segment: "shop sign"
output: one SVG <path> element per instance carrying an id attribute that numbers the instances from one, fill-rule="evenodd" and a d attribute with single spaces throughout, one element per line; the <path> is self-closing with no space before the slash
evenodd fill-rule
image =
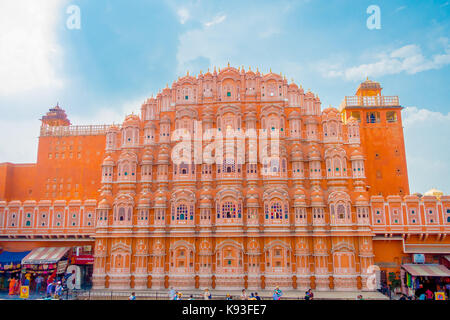
<path id="1" fill-rule="evenodd" d="M 72 256 L 72 264 L 81 265 L 92 264 L 94 263 L 94 259 L 93 255 L 80 255 L 76 256 Z"/>
<path id="2" fill-rule="evenodd" d="M 445 300 L 445 292 L 436 292 L 435 295 L 435 300 Z"/>
<path id="3" fill-rule="evenodd" d="M 63 261 L 59 261 L 57 265 L 57 274 L 61 274 L 66 272 L 65 271 L 68 265 L 68 260 L 61 260 Z"/>
<path id="4" fill-rule="evenodd" d="M 413 254 L 413 262 L 417 264 L 421 264 L 425 263 L 425 255 L 423 254 Z"/>
<path id="5" fill-rule="evenodd" d="M 21 286 L 20 289 L 20 298 L 27 299 L 29 296 L 29 286 Z"/>

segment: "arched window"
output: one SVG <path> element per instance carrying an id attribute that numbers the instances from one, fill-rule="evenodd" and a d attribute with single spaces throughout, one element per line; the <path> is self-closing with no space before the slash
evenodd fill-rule
<path id="1" fill-rule="evenodd" d="M 278 173 L 279 171 L 279 159 L 272 159 L 270 163 L 271 171 L 273 173 Z"/>
<path id="2" fill-rule="evenodd" d="M 282 207 L 280 203 L 276 202 L 274 203 L 272 203 L 270 210 L 270 219 L 282 219 L 283 217 Z"/>
<path id="3" fill-rule="evenodd" d="M 233 202 L 229 201 L 227 201 L 222 204 L 222 218 L 236 218 L 236 214 L 237 214 L 236 210 L 236 206 Z"/>
<path id="4" fill-rule="evenodd" d="M 338 204 L 337 207 L 337 218 L 340 219 L 345 219 L 345 206 L 342 204 Z"/>
<path id="5" fill-rule="evenodd" d="M 181 204 L 177 206 L 177 212 L 176 219 L 179 220 L 188 220 L 188 208 L 185 204 Z"/>
<path id="6" fill-rule="evenodd" d="M 121 207 L 120 206 L 118 213 L 118 220 L 120 221 L 124 221 L 125 219 L 125 208 Z"/>

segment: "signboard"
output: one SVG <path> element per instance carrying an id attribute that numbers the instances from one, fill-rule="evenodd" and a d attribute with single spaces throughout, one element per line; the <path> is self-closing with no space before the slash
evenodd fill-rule
<path id="1" fill-rule="evenodd" d="M 57 265 L 57 274 L 61 274 L 66 272 L 65 271 L 68 265 L 68 260 L 61 260 L 63 261 L 59 261 Z"/>
<path id="2" fill-rule="evenodd" d="M 81 265 L 93 264 L 94 263 L 94 259 L 93 255 L 80 255 L 76 256 L 72 256 L 72 264 Z"/>
<path id="3" fill-rule="evenodd" d="M 436 292 L 435 295 L 435 300 L 445 300 L 445 292 Z"/>
<path id="4" fill-rule="evenodd" d="M 29 295 L 29 286 L 21 286 L 20 289 L 20 298 L 27 299 L 28 299 Z"/>
<path id="5" fill-rule="evenodd" d="M 417 264 L 421 264 L 425 263 L 425 255 L 423 254 L 413 254 L 413 262 Z"/>

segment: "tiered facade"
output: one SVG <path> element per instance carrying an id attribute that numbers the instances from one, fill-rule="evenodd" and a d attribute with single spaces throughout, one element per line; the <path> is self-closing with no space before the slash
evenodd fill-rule
<path id="1" fill-rule="evenodd" d="M 55 200 L 36 203 L 23 191 L 9 191 L 20 196 L 21 201 L 0 202 L 0 233 L 14 239 L 25 237 L 31 241 L 44 231 L 49 242 L 69 236 L 72 242 L 86 237 L 95 242 L 94 288 L 128 289 L 197 288 L 285 288 L 327 290 L 370 290 L 368 278 L 376 259 L 374 252 L 376 233 L 388 239 L 390 234 L 408 234 L 409 205 L 420 200 L 410 196 L 406 205 L 400 197 L 390 197 L 386 205 L 382 196 L 409 194 L 400 107 L 397 97 L 382 97 L 380 85 L 370 80 L 362 83 L 354 100 L 347 97 L 340 109 L 328 108 L 322 111 L 320 99 L 277 74 L 267 74 L 228 67 L 218 72 L 183 77 L 143 104 L 140 116 L 132 114 L 119 126 L 73 127 L 59 108 L 42 121 L 40 153 L 37 166 L 48 171 L 33 188 L 46 185 L 47 193 L 40 198 Z M 436 233 L 442 243 L 449 230 L 449 199 L 444 197 L 434 212 L 437 218 Z M 62 144 L 74 151 L 67 163 L 60 160 Z M 77 196 L 61 191 L 68 179 Z M 387 232 L 394 220 L 406 230 Z M 0 186 L 0 200 L 11 200 L 7 187 L 2 191 Z M 52 189 L 49 177 L 65 182 Z M 396 214 L 403 219 L 381 218 Z M 86 153 L 80 154 L 81 146 L 89 148 Z M 398 206 L 395 214 L 388 208 Z M 9 171 L 7 164 L 0 171 Z M 57 171 L 60 167 L 73 169 Z"/>

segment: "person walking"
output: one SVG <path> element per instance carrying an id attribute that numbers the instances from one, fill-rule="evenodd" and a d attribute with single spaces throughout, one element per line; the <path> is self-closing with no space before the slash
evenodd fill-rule
<path id="1" fill-rule="evenodd" d="M 280 300 L 282 295 L 283 295 L 282 291 L 280 290 L 278 286 L 277 285 L 273 293 L 273 300 Z"/>
<path id="2" fill-rule="evenodd" d="M 55 283 L 51 282 L 47 285 L 46 293 L 47 297 L 51 297 L 52 295 L 53 288 L 54 284 Z"/>
<path id="3" fill-rule="evenodd" d="M 211 293 L 210 292 L 208 288 L 207 287 L 204 291 L 203 297 L 204 295 L 204 300 L 208 300 L 212 299 Z"/>
<path id="4" fill-rule="evenodd" d="M 428 288 L 425 292 L 426 298 L 428 300 L 433 300 L 434 295 L 432 291 Z"/>
<path id="5" fill-rule="evenodd" d="M 228 293 L 226 295 L 226 300 L 232 300 L 232 296 Z"/>
<path id="6" fill-rule="evenodd" d="M 240 295 L 241 300 L 248 300 L 248 296 L 245 289 L 242 289 L 241 297 Z"/>
<path id="7" fill-rule="evenodd" d="M 60 299 L 60 298 L 62 295 L 62 286 L 61 281 L 58 281 L 56 286 L 55 289 L 55 299 Z"/>
<path id="8" fill-rule="evenodd" d="M 312 300 L 314 296 L 311 289 L 308 289 L 305 293 L 305 300 Z"/>
<path id="9" fill-rule="evenodd" d="M 128 299 L 129 300 L 136 300 L 135 292 L 132 292 Z"/>
<path id="10" fill-rule="evenodd" d="M 36 288 L 35 291 L 36 289 L 36 294 L 40 294 L 39 293 L 41 289 L 41 286 L 44 279 L 43 278 L 41 275 L 38 275 L 35 279 Z"/>
<path id="11" fill-rule="evenodd" d="M 15 285 L 16 285 L 16 281 L 15 277 L 11 276 L 9 280 L 8 279 L 9 283 L 9 295 L 14 295 Z"/>
<path id="12" fill-rule="evenodd" d="M 173 288 L 174 287 L 171 287 L 168 295 L 170 301 L 171 300 L 175 300 L 175 296 L 176 292 Z"/>
<path id="13" fill-rule="evenodd" d="M 255 292 L 255 296 L 256 300 L 261 300 L 261 297 L 257 294 L 259 293 Z"/>

